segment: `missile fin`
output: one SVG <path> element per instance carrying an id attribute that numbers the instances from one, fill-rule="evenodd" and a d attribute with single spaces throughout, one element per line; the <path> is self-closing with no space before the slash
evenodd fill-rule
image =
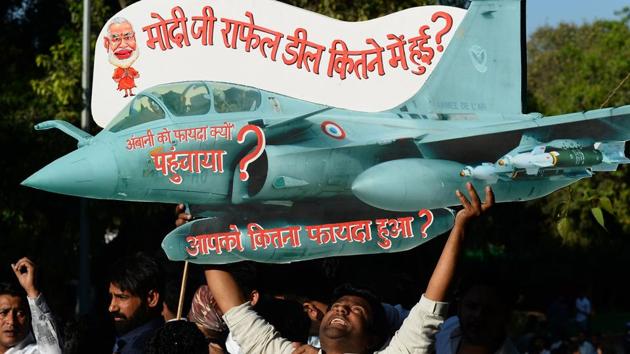
<path id="1" fill-rule="evenodd" d="M 615 141 L 613 142 L 598 142 L 594 144 L 594 148 L 602 153 L 603 159 L 604 164 L 625 164 L 630 163 L 630 159 L 625 156 L 625 142 L 621 141 Z M 602 170 L 605 171 L 612 171 L 610 170 Z"/>
<path id="2" fill-rule="evenodd" d="M 612 172 L 617 170 L 619 165 L 620 164 L 614 163 L 600 163 L 602 164 L 595 165 L 591 167 L 592 172 L 593 171 L 602 172 Z"/>
<path id="3" fill-rule="evenodd" d="M 531 152 L 532 155 L 537 155 L 541 154 L 545 152 L 546 146 L 544 145 L 540 145 L 535 147 L 534 148 Z"/>
<path id="4" fill-rule="evenodd" d="M 539 171 L 539 168 L 527 168 L 526 171 L 527 174 L 530 175 L 537 175 Z"/>

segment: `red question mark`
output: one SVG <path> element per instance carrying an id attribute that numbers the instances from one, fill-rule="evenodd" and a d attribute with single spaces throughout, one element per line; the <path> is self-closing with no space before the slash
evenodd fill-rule
<path id="1" fill-rule="evenodd" d="M 239 165 L 240 174 L 239 176 L 241 181 L 247 181 L 249 178 L 249 174 L 247 171 L 247 166 L 261 156 L 264 149 L 266 145 L 265 135 L 261 128 L 255 125 L 248 124 L 241 128 L 237 136 L 237 143 L 242 144 L 245 140 L 245 136 L 250 133 L 254 133 L 257 138 L 257 145 L 251 152 L 247 154 L 240 160 Z"/>
<path id="2" fill-rule="evenodd" d="M 435 37 L 436 43 L 438 44 L 437 49 L 441 53 L 445 48 L 441 45 L 442 41 L 442 37 L 451 30 L 453 22 L 451 15 L 447 13 L 442 11 L 438 11 L 431 16 L 431 21 L 435 23 L 439 17 L 446 21 L 446 26 L 437 33 Z"/>
<path id="3" fill-rule="evenodd" d="M 428 209 L 423 209 L 418 212 L 418 216 L 421 218 L 426 217 L 427 219 L 423 225 L 421 226 L 420 230 L 422 238 L 426 238 L 428 235 L 425 231 L 432 225 L 434 218 L 433 213 Z"/>

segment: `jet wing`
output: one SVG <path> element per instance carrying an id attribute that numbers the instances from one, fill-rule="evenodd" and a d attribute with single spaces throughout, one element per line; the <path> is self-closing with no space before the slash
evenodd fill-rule
<path id="1" fill-rule="evenodd" d="M 297 146 L 348 148 L 375 145 L 391 145 L 397 148 L 401 146 L 415 145 L 421 156 L 425 158 L 452 160 L 467 164 L 495 161 L 518 146 L 522 146 L 527 138 L 531 139 L 532 148 L 542 143 L 557 139 L 587 139 L 595 141 L 630 141 L 630 106 L 603 109 L 548 117 L 539 114 L 517 115 L 513 119 L 491 120 L 435 120 L 395 119 L 390 115 L 374 113 L 367 116 L 348 111 L 319 107 L 309 112 L 296 116 L 261 122 L 268 140 L 272 144 L 285 144 L 290 143 Z M 322 134 L 319 126 L 322 120 L 332 120 L 340 124 L 347 131 L 347 138 L 342 140 L 334 140 Z M 305 131 L 307 135 L 299 135 Z"/>
<path id="2" fill-rule="evenodd" d="M 524 136 L 533 139 L 532 145 L 557 139 L 589 139 L 595 141 L 630 141 L 630 105 L 615 108 L 609 108 L 577 113 L 546 117 L 540 116 L 536 118 L 523 120 L 503 121 L 490 125 L 472 126 L 468 125 L 463 129 L 456 129 L 427 134 L 416 141 L 424 157 L 459 161 L 465 163 L 479 163 L 485 161 L 494 161 L 517 146 L 522 144 Z"/>

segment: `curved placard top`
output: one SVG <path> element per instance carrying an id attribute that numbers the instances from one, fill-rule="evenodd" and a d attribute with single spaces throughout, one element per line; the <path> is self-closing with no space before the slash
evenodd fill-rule
<path id="1" fill-rule="evenodd" d="M 92 114 L 97 124 L 103 127 L 128 103 L 133 95 L 158 84 L 191 80 L 205 80 L 238 83 L 325 105 L 361 111 L 372 112 L 393 108 L 408 99 L 420 89 L 436 66 L 467 11 L 461 9 L 443 6 L 416 7 L 365 22 L 344 22 L 275 1 L 216 0 L 211 2 L 188 0 L 174 2 L 144 0 L 125 8 L 108 21 L 99 35 L 95 51 L 92 99 Z"/>

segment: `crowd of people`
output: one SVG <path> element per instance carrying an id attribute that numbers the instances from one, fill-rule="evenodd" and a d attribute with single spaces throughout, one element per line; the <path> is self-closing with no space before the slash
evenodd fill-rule
<path id="1" fill-rule="evenodd" d="M 470 221 L 485 213 L 495 203 L 492 191 L 487 187 L 483 203 L 470 183 L 467 187 L 468 197 L 456 190 L 463 207 L 456 215 L 454 224 L 423 294 L 418 294 L 418 303 L 409 310 L 399 305 L 383 303 L 372 291 L 349 284 L 341 284 L 330 294 L 306 289 L 300 293 L 276 293 L 261 288 L 258 283 L 258 264 L 246 262 L 225 266 L 209 266 L 203 269 L 205 280 L 198 284 L 192 281 L 184 297 L 180 299 L 181 274 L 170 272 L 167 264 L 147 254 L 139 253 L 120 259 L 110 267 L 108 280 L 110 301 L 108 309 L 116 334 L 111 352 L 124 354 L 137 353 L 253 353 L 257 354 L 362 353 L 416 353 L 435 352 L 439 354 L 474 353 L 565 353 L 598 354 L 602 352 L 601 343 L 596 336 L 588 337 L 592 310 L 590 300 L 584 294 L 577 298 L 575 323 L 580 335 L 570 339 L 563 323 L 555 327 L 550 316 L 549 326 L 543 329 L 534 317 L 522 335 L 515 339 L 507 334 L 517 294 L 501 277 L 486 273 L 469 276 L 453 286 L 458 261 L 463 251 L 466 227 Z M 56 324 L 36 281 L 37 268 L 29 258 L 22 258 L 12 265 L 16 283 L 0 283 L 0 354 L 77 352 Z M 455 288 L 456 308 L 449 311 L 449 288 Z M 190 219 L 189 215 L 179 213 L 178 225 Z M 566 310 L 566 302 L 554 311 Z"/>

